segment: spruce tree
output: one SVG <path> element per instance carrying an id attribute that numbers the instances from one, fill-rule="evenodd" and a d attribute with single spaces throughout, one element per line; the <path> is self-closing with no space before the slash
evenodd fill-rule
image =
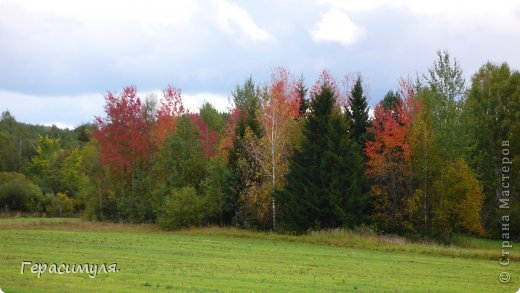
<path id="1" fill-rule="evenodd" d="M 390 90 L 387 93 L 384 97 L 382 103 L 385 110 L 395 110 L 400 100 L 400 96 L 398 91 L 394 92 Z"/>
<path id="2" fill-rule="evenodd" d="M 301 148 L 295 152 L 289 163 L 289 170 L 287 176 L 287 183 L 285 189 L 274 192 L 280 207 L 281 226 L 290 231 L 303 232 L 309 229 L 331 228 L 351 226 L 361 223 L 364 219 L 367 203 L 367 197 L 361 192 L 364 181 L 362 166 L 362 160 L 358 147 L 349 137 L 346 120 L 336 104 L 336 98 L 333 90 L 323 85 L 320 93 L 315 95 L 311 101 L 310 110 L 304 128 L 304 136 Z"/>
<path id="3" fill-rule="evenodd" d="M 358 143 L 361 148 L 364 148 L 364 145 L 367 138 L 367 128 L 369 125 L 369 109 L 366 96 L 364 94 L 361 77 L 359 75 L 351 91 L 351 95 L 349 98 L 349 104 L 350 108 L 349 112 L 350 120 L 351 126 L 350 124 L 352 138 Z"/>
<path id="4" fill-rule="evenodd" d="M 307 110 L 309 106 L 309 103 L 306 99 L 307 92 L 308 90 L 305 86 L 303 77 L 302 75 L 298 82 L 296 87 L 296 91 L 300 99 L 299 112 L 299 116 L 302 117 L 306 115 Z"/>

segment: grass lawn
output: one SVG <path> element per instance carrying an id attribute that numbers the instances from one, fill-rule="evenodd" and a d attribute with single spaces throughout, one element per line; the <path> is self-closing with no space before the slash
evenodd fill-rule
<path id="1" fill-rule="evenodd" d="M 520 286 L 520 260 L 516 256 L 506 270 L 513 276 L 509 284 L 500 283 L 497 276 L 505 269 L 498 264 L 499 242 L 464 238 L 462 247 L 446 247 L 429 244 L 404 243 L 398 238 L 384 238 L 344 232 L 318 233 L 302 236 L 293 236 L 237 230 L 228 228 L 204 228 L 173 232 L 164 232 L 151 225 L 129 225 L 83 222 L 76 219 L 50 219 L 13 218 L 0 220 L 0 288 L 5 292 L 76 292 L 80 291 L 105 292 L 191 291 L 204 292 L 227 291 L 337 292 L 516 292 Z M 57 275 L 44 272 L 39 279 L 27 266 L 24 274 L 20 273 L 22 260 L 37 263 L 95 264 L 116 263 L 120 272 L 99 274 L 91 279 L 86 273 Z"/>

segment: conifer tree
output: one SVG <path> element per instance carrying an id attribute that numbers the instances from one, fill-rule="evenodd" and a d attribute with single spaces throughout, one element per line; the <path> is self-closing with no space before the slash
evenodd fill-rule
<path id="1" fill-rule="evenodd" d="M 301 76 L 299 80 L 297 82 L 296 88 L 295 88 L 297 95 L 299 98 L 300 105 L 299 106 L 299 116 L 302 117 L 306 115 L 307 110 L 309 106 L 309 102 L 306 98 L 308 90 L 305 86 L 303 76 Z"/>
<path id="2" fill-rule="evenodd" d="M 285 229 L 298 232 L 303 232 L 309 229 L 330 228 L 344 226 L 352 226 L 363 221 L 368 200 L 361 190 L 364 180 L 362 169 L 362 160 L 359 150 L 349 137 L 346 121 L 337 105 L 334 90 L 322 82 L 320 92 L 314 92 L 310 105 L 310 111 L 303 129 L 304 134 L 301 149 L 296 150 L 290 162 L 285 189 L 277 191 L 275 195 L 280 205 L 280 209 L 282 225 Z"/>
<path id="3" fill-rule="evenodd" d="M 352 138 L 358 143 L 361 148 L 363 148 L 367 138 L 367 128 L 369 125 L 369 109 L 366 96 L 364 94 L 361 77 L 359 75 L 351 91 L 349 99 L 349 104 L 350 108 L 348 113 L 349 115 L 351 126 L 350 124 Z"/>

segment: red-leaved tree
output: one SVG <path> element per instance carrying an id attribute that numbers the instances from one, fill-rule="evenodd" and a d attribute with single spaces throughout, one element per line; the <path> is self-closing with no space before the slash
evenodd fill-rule
<path id="1" fill-rule="evenodd" d="M 370 130 L 374 137 L 374 141 L 367 141 L 364 151 L 368 159 L 366 173 L 373 182 L 370 193 L 373 201 L 375 221 L 384 229 L 399 233 L 403 224 L 407 225 L 407 217 L 406 206 L 408 197 L 412 195 L 411 176 L 410 143 L 409 139 L 413 115 L 418 107 L 415 102 L 413 87 L 411 82 L 403 80 L 400 84 L 399 98 L 395 104 L 386 108 L 383 103 L 379 103 L 374 110 L 374 116 Z"/>
<path id="2" fill-rule="evenodd" d="M 216 151 L 218 155 L 225 159 L 227 162 L 230 150 L 232 150 L 236 134 L 236 127 L 242 115 L 242 113 L 239 108 L 235 108 L 230 111 L 230 115 L 227 121 L 223 136 L 220 140 Z"/>
<path id="3" fill-rule="evenodd" d="M 149 146 L 148 139 L 148 125 L 144 118 L 143 113 L 144 109 L 140 99 L 137 95 L 137 91 L 135 86 L 128 86 L 123 88 L 119 96 L 109 91 L 105 97 L 106 102 L 105 107 L 106 117 L 95 117 L 95 128 L 92 135 L 98 140 L 100 155 L 103 164 L 109 167 L 111 171 L 120 176 L 121 180 L 121 191 L 124 195 L 124 186 L 128 179 L 133 180 L 135 173 L 137 167 L 144 163 Z"/>
<path id="4" fill-rule="evenodd" d="M 190 113 L 189 116 L 191 120 L 199 131 L 199 135 L 202 148 L 203 155 L 208 159 L 214 154 L 215 147 L 218 141 L 218 133 L 208 127 L 210 126 L 201 118 L 199 114 Z"/>

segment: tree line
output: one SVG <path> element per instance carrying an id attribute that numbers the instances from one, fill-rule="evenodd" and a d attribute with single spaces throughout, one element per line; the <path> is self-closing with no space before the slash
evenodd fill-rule
<path id="1" fill-rule="evenodd" d="M 486 63 L 473 75 L 468 88 L 459 64 L 445 52 L 439 52 L 431 68 L 413 80 L 404 77 L 370 112 L 362 75 L 346 75 L 341 81 L 325 70 L 309 88 L 302 77 L 297 78 L 284 68 L 274 68 L 270 81 L 260 85 L 251 77 L 232 91 L 233 107 L 224 113 L 219 112 L 209 103 L 205 103 L 196 114 L 184 110 L 181 90 L 170 85 L 163 90 L 162 97 L 141 97 L 134 86 L 125 87 L 120 93 L 108 92 L 105 97 L 105 113 L 90 123 L 71 131 L 19 124 L 9 112 L 3 112 L 0 124 L 0 202 L 6 212 L 15 210 L 60 215 L 80 214 L 86 219 L 158 224 L 167 229 L 201 225 L 233 225 L 247 228 L 302 233 L 312 230 L 367 225 L 379 232 L 450 241 L 455 233 L 499 238 L 501 215 L 507 213 L 511 218 L 511 230 L 519 228 L 518 177 L 517 169 L 520 127 L 520 73 L 503 64 Z M 507 141 L 511 155 L 511 187 L 504 198 L 501 181 L 502 141 Z"/>

